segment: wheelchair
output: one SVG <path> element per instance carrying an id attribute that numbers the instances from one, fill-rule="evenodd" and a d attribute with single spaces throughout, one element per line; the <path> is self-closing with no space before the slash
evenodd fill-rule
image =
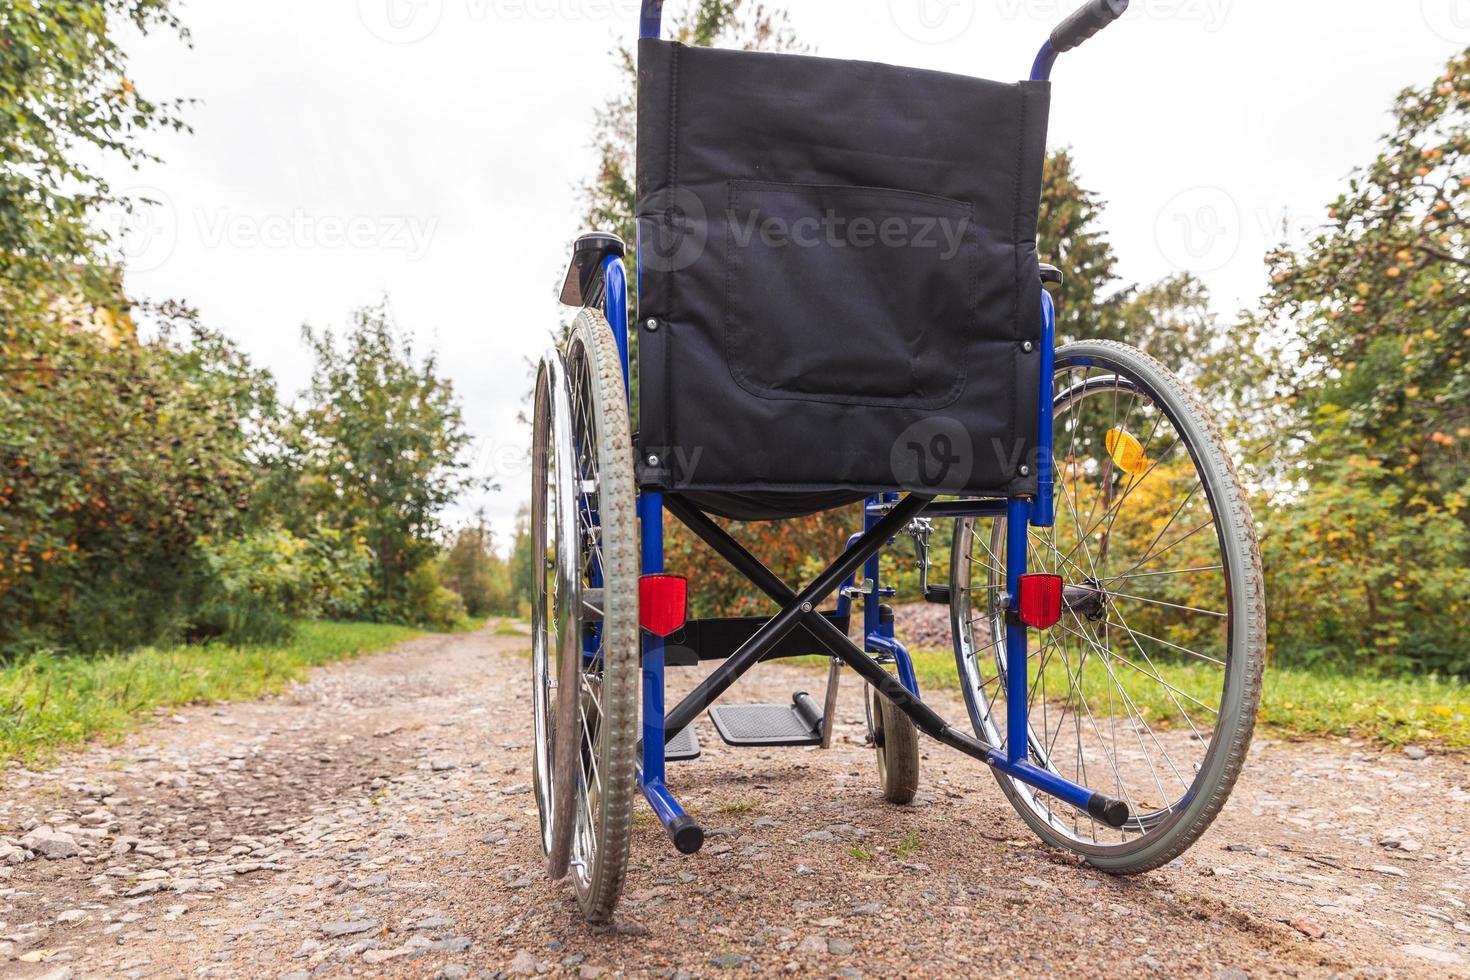
<path id="1" fill-rule="evenodd" d="M 635 801 L 642 795 L 680 853 L 699 851 L 705 832 L 666 782 L 666 764 L 699 755 L 695 721 L 704 713 L 729 745 L 828 746 L 839 680 L 850 669 L 865 686 L 868 728 L 883 798 L 901 806 L 917 792 L 921 734 L 984 764 L 1035 835 L 1109 873 L 1134 874 L 1167 864 L 1199 838 L 1224 805 L 1248 753 L 1262 680 L 1266 628 L 1262 566 L 1246 495 L 1211 415 L 1176 375 L 1142 352 L 1108 340 L 1053 344 L 1058 270 L 1039 263 L 1036 240 L 1052 63 L 1119 17 L 1127 0 L 1092 0 L 1052 31 L 1026 81 L 1010 84 L 864 62 L 691 47 L 660 39 L 661 0 L 644 0 L 638 54 L 637 297 L 631 297 L 624 242 L 604 232 L 578 238 L 560 299 L 578 310 L 566 341 L 540 360 L 534 399 L 532 478 L 534 781 L 548 876 L 571 879 L 586 920 L 609 921 L 624 887 Z M 899 541 L 914 544 L 918 600 L 948 606 L 957 677 L 968 719 L 947 720 L 922 699 L 914 655 L 898 636 L 891 579 Z M 785 583 L 720 521 L 776 521 L 851 507 L 855 529 L 844 550 L 804 587 Z M 664 566 L 665 517 L 677 520 L 775 604 L 770 617 L 688 615 L 690 582 Z M 790 704 L 715 704 L 738 678 L 765 660 L 815 654 L 828 658 L 826 697 L 795 693 Z M 666 668 L 718 662 L 677 705 L 665 705 Z"/>

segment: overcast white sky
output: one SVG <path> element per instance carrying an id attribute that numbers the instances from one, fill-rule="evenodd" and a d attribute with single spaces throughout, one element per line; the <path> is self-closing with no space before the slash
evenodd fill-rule
<path id="1" fill-rule="evenodd" d="M 526 493 L 528 430 L 516 422 L 529 372 L 558 317 L 554 293 L 580 219 L 573 186 L 592 170 L 592 114 L 618 82 L 609 51 L 637 31 L 637 0 L 192 0 L 179 8 L 194 35 L 192 50 L 160 36 L 134 45 L 133 74 L 145 95 L 201 99 L 189 115 L 196 132 L 152 141 L 164 164 L 111 172 L 117 186 L 161 201 L 124 226 L 131 295 L 189 299 L 293 392 L 305 383 L 309 365 L 299 339 L 300 324 L 343 325 L 351 309 L 387 294 L 399 322 L 437 349 L 464 402 L 477 443 L 477 472 L 497 478 L 505 489 L 464 503 L 461 514 L 483 503 L 503 540 Z M 1223 314 L 1255 301 L 1264 281 L 1263 254 L 1285 225 L 1296 235 L 1316 223 L 1352 168 L 1370 159 L 1396 91 L 1429 80 L 1452 53 L 1470 44 L 1470 0 L 1135 0 L 1122 22 L 1057 63 L 1051 143 L 1073 147 L 1085 183 L 1106 197 L 1108 227 L 1128 281 L 1147 281 L 1186 267 L 1203 276 Z M 820 55 L 876 60 L 1009 80 L 1024 76 L 1039 43 L 1075 0 L 790 0 L 797 34 Z"/>

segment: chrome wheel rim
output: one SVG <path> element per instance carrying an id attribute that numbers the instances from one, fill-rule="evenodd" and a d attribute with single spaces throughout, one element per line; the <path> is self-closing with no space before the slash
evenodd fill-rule
<path id="1" fill-rule="evenodd" d="M 566 491 L 574 471 L 569 404 L 560 355 L 553 351 L 544 356 L 538 376 L 534 425 L 537 436 L 532 464 L 532 553 L 537 564 L 533 574 L 532 651 L 535 785 L 544 852 L 553 858 L 553 874 L 565 862 L 552 853 L 557 849 L 556 754 L 558 675 L 580 632 L 581 588 L 575 573 L 576 514 L 573 499 Z"/>

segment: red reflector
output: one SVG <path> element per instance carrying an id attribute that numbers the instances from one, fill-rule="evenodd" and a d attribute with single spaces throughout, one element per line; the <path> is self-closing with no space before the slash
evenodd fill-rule
<path id="1" fill-rule="evenodd" d="M 1063 580 L 1061 576 L 1045 574 L 1028 574 L 1019 577 L 1018 611 L 1021 621 L 1034 628 L 1045 629 L 1055 624 L 1061 617 L 1063 590 Z"/>
<path id="2" fill-rule="evenodd" d="M 639 582 L 640 624 L 642 628 L 659 637 L 665 637 L 684 627 L 687 615 L 687 579 L 681 576 L 661 574 L 644 575 Z"/>

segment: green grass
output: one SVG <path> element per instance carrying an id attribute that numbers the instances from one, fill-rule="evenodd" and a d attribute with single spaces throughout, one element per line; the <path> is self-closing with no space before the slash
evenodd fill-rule
<path id="1" fill-rule="evenodd" d="M 1407 744 L 1437 745 L 1449 748 L 1470 748 L 1470 684 L 1432 676 L 1392 679 L 1350 674 L 1340 670 L 1267 667 L 1259 717 L 1262 730 L 1285 737 L 1354 737 L 1397 747 Z M 1156 728 L 1184 723 L 1168 689 L 1123 667 L 1118 669 L 1136 709 Z M 1153 667 L 1168 684 L 1211 705 L 1218 699 L 1218 668 L 1155 661 Z M 921 689 L 958 690 L 958 678 L 951 650 L 925 649 L 912 654 Z M 1090 664 L 1080 678 L 1083 693 L 1094 710 L 1106 702 L 1112 683 L 1105 670 Z M 1054 657 L 1047 670 L 1046 688 L 1058 702 L 1069 688 L 1065 669 Z M 1179 700 L 1198 724 L 1210 714 L 1183 699 Z M 825 668 L 827 659 L 812 657 L 795 661 Z"/>
<path id="2" fill-rule="evenodd" d="M 519 620 L 511 618 L 503 618 L 498 621 L 493 631 L 494 636 L 527 636 L 526 624 Z"/>
<path id="3" fill-rule="evenodd" d="M 1388 679 L 1346 674 L 1336 670 L 1267 667 L 1258 721 L 1267 729 L 1286 736 L 1360 737 L 1395 746 L 1411 743 L 1436 744 L 1454 748 L 1470 748 L 1470 684 L 1434 677 Z M 1129 676 L 1128 668 L 1117 668 L 1136 707 L 1152 725 L 1183 725 L 1175 699 L 1198 721 L 1208 713 L 1142 675 Z M 1212 705 L 1218 698 L 1219 675 L 1217 667 L 1155 661 L 1153 666 L 1167 683 Z M 957 689 L 959 683 L 951 650 L 921 650 L 913 656 L 921 688 Z M 1082 670 L 1081 687 L 1090 704 L 1106 703 L 1109 689 L 1115 689 L 1105 670 L 1090 668 Z M 1065 669 L 1053 658 L 1047 669 L 1047 690 L 1060 696 L 1069 689 Z"/>
<path id="4" fill-rule="evenodd" d="M 877 857 L 875 853 L 870 851 L 859 843 L 854 843 L 847 849 L 847 853 L 856 860 L 863 861 L 870 861 Z"/>
<path id="5" fill-rule="evenodd" d="M 907 861 L 922 847 L 922 839 L 916 832 L 911 830 L 906 833 L 895 846 L 894 852 L 900 860 Z"/>
<path id="6" fill-rule="evenodd" d="M 356 623 L 305 622 L 298 625 L 293 641 L 280 646 L 238 648 L 216 645 L 149 648 L 108 656 L 32 656 L 0 668 L 0 759 L 16 759 L 28 764 L 42 763 L 59 751 L 98 738 L 115 739 L 146 722 L 154 709 L 233 699 L 247 699 L 278 691 L 314 666 L 384 650 L 419 633 L 406 627 Z"/>

